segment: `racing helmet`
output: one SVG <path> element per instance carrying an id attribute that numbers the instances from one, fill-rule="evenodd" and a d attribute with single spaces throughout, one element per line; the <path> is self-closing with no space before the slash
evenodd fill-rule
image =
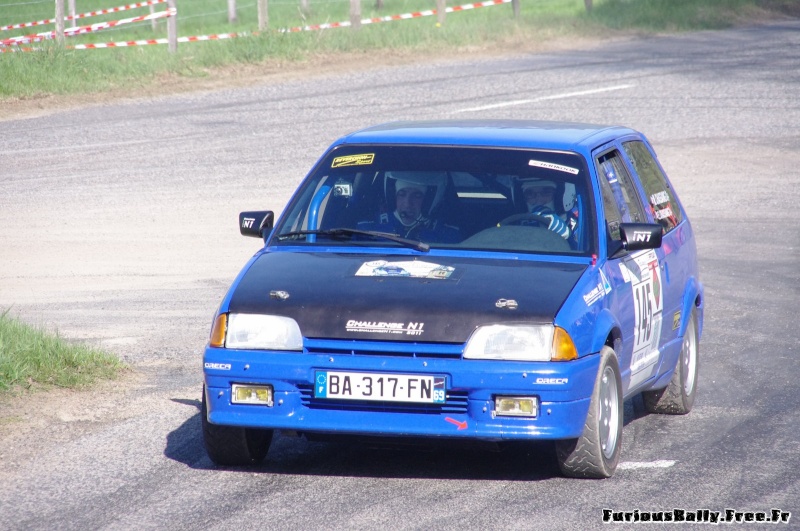
<path id="1" fill-rule="evenodd" d="M 572 183 L 567 182 L 559 183 L 551 180 L 541 179 L 520 179 L 520 186 L 524 201 L 524 193 L 526 189 L 538 187 L 549 187 L 554 189 L 554 195 L 552 203 L 548 204 L 549 207 L 559 213 L 568 212 L 575 206 L 577 194 L 576 186 Z"/>
<path id="2" fill-rule="evenodd" d="M 385 171 L 384 191 L 390 212 L 396 208 L 395 199 L 397 191 L 408 187 L 419 188 L 425 195 L 422 211 L 422 215 L 429 217 L 443 200 L 448 180 L 446 172 L 426 171 Z"/>
<path id="3" fill-rule="evenodd" d="M 552 199 L 546 203 L 539 203 L 539 205 L 544 206 L 552 210 L 555 210 L 555 202 L 557 191 L 557 185 L 554 181 L 542 179 L 527 179 L 521 181 L 521 187 L 523 198 L 527 200 L 526 196 L 526 192 L 531 189 L 544 188 L 552 189 Z"/>

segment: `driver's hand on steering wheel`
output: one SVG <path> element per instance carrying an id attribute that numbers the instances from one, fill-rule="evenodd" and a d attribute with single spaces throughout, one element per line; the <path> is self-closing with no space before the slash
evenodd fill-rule
<path id="1" fill-rule="evenodd" d="M 532 212 L 549 220 L 549 224 L 548 229 L 560 235 L 565 239 L 569 238 L 570 234 L 570 230 L 566 223 L 556 214 L 551 212 Z"/>

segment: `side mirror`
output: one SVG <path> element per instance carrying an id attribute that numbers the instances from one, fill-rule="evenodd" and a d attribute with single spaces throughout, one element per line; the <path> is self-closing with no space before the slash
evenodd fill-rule
<path id="1" fill-rule="evenodd" d="M 271 211 L 249 211 L 239 213 L 239 226 L 241 235 L 253 237 L 264 238 L 269 234 L 273 227 L 274 221 L 274 213 Z"/>
<path id="2" fill-rule="evenodd" d="M 620 226 L 620 235 L 623 247 L 626 251 L 634 251 L 648 249 L 655 249 L 660 247 L 662 242 L 662 227 L 658 224 L 622 223 Z"/>

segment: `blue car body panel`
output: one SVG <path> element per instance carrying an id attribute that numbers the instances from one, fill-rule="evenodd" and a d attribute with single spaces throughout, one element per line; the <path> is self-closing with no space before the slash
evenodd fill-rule
<path id="1" fill-rule="evenodd" d="M 280 240 L 275 229 L 232 284 L 217 313 L 268 314 L 286 316 L 298 322 L 303 335 L 303 351 L 249 350 L 207 345 L 204 356 L 204 374 L 209 423 L 314 433 L 468 438 L 485 440 L 577 438 L 583 431 L 604 344 L 617 349 L 625 398 L 643 390 L 667 386 L 675 368 L 688 319 L 694 311 L 701 335 L 703 318 L 703 289 L 698 277 L 695 237 L 688 219 L 681 206 L 682 221 L 663 236 L 661 248 L 611 255 L 613 243 L 595 233 L 587 233 L 592 242 L 585 252 L 518 252 L 435 246 L 426 251 L 365 241 L 326 242 L 311 234 L 303 244 Z M 367 129 L 338 139 L 309 173 L 309 180 L 338 148 L 350 146 L 437 146 L 544 151 L 580 157 L 586 166 L 550 163 L 563 173 L 586 173 L 591 188 L 584 199 L 593 227 L 607 227 L 602 206 L 597 156 L 611 149 L 620 151 L 623 140 L 641 141 L 652 151 L 644 135 L 628 128 L 544 122 L 494 121 L 392 123 Z M 480 326 L 499 324 L 550 324 L 567 331 L 580 357 L 571 361 L 523 361 L 464 359 L 464 351 L 472 333 Z M 344 371 L 352 373 L 443 376 L 448 396 L 444 404 L 328 400 L 314 396 L 315 378 L 319 371 Z M 231 402 L 231 387 L 233 383 L 273 386 L 275 403 L 269 407 Z M 535 417 L 496 416 L 494 399 L 498 396 L 536 397 L 540 409 Z M 444 272 L 442 278 L 418 278 L 402 270 L 425 261 Z M 304 199 L 302 184 L 275 226 L 280 228 Z M 320 227 L 324 203 L 319 200 L 308 214 L 307 227 Z M 335 201 L 331 187 L 317 189 L 320 199 Z M 398 323 L 404 332 L 388 334 L 379 327 Z M 284 300 L 270 296 L 278 291 L 292 294 Z M 346 197 L 352 193 L 347 182 L 341 190 Z M 625 159 L 634 180 L 637 170 Z M 364 148 L 365 161 L 372 152 Z"/>
<path id="2" fill-rule="evenodd" d="M 230 351 L 208 348 L 204 363 L 231 367 L 225 370 L 206 369 L 206 385 L 208 396 L 209 422 L 229 425 L 311 431 L 409 436 L 477 437 L 488 440 L 512 439 L 538 437 L 555 439 L 577 437 L 582 431 L 599 360 L 597 356 L 588 356 L 571 363 L 553 364 L 545 362 L 508 362 L 498 367 L 496 362 L 477 360 L 466 363 L 460 359 L 438 359 L 434 356 L 404 357 L 344 354 L 340 348 L 320 354 L 304 354 L 301 362 L 294 353 L 267 353 L 255 351 Z M 445 406 L 433 408 L 415 404 L 383 404 L 379 405 L 340 403 L 331 405 L 313 398 L 314 371 L 337 369 L 358 372 L 406 373 L 432 374 L 445 377 L 449 397 Z M 529 419 L 493 418 L 493 396 L 499 391 L 505 394 L 540 397 L 543 414 L 535 423 Z M 230 399 L 231 382 L 275 385 L 275 407 L 232 405 Z"/>

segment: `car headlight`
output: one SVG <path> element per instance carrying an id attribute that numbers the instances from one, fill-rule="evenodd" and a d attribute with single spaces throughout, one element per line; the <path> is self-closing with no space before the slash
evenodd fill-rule
<path id="1" fill-rule="evenodd" d="M 469 359 L 511 360 L 518 361 L 565 361 L 577 358 L 577 351 L 572 340 L 566 331 L 552 325 L 502 325 L 497 324 L 478 327 L 470 338 L 464 352 L 464 358 Z"/>
<path id="2" fill-rule="evenodd" d="M 212 336 L 212 346 L 223 346 L 215 345 L 213 339 L 224 335 L 225 339 L 224 347 L 232 349 L 281 350 L 301 351 L 303 343 L 299 326 L 293 318 L 281 316 L 254 314 L 244 314 L 230 313 L 225 319 L 222 314 L 216 319 Z"/>

